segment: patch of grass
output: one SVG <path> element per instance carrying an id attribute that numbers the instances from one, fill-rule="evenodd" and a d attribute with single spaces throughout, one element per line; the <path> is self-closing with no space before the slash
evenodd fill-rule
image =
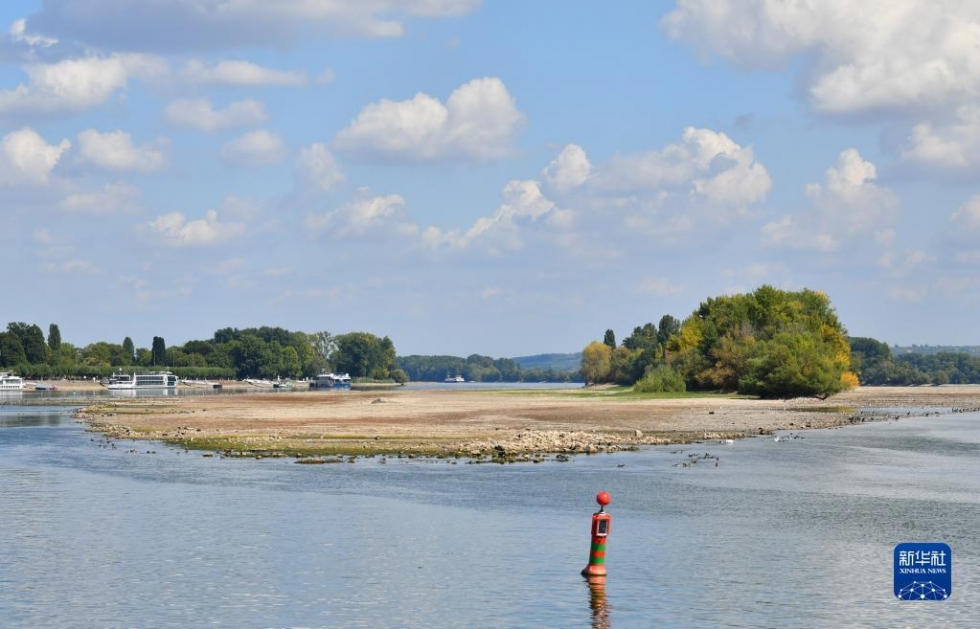
<path id="1" fill-rule="evenodd" d="M 380 440 L 362 438 L 355 443 L 354 438 L 348 435 L 337 438 L 331 435 L 324 438 L 308 439 L 289 437 L 274 440 L 266 437 L 257 437 L 253 435 L 199 436 L 164 440 L 171 445 L 191 450 L 216 452 L 233 457 L 262 457 L 369 456 L 381 455 L 392 456 L 448 456 L 452 454 L 435 439 L 426 439 L 427 444 L 421 444 L 415 438 L 387 437 Z"/>

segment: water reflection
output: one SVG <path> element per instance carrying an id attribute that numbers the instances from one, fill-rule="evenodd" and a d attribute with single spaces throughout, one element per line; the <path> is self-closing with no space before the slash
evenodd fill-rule
<path id="1" fill-rule="evenodd" d="M 595 629 L 609 629 L 612 627 L 610 619 L 610 606 L 607 601 L 606 592 L 606 576 L 593 576 L 586 579 L 590 591 L 591 626 Z"/>

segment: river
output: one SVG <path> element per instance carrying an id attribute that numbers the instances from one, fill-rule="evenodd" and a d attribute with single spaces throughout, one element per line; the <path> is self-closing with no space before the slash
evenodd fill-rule
<path id="1" fill-rule="evenodd" d="M 166 628 L 405 627 L 825 628 L 980 627 L 980 415 L 951 413 L 829 430 L 816 430 L 734 442 L 648 448 L 638 452 L 573 457 L 568 463 L 477 465 L 441 460 L 363 458 L 354 463 L 298 465 L 289 459 L 224 459 L 148 442 L 107 442 L 54 407 L 0 406 L 0 626 L 7 628 Z M 899 542 L 945 542 L 953 550 L 953 596 L 942 602 L 900 602 L 893 595 L 893 549 Z M 579 573 L 588 561 L 590 518 L 599 489 L 612 494 L 606 588 L 591 590 Z M 690 465 L 691 455 L 712 455 Z"/>

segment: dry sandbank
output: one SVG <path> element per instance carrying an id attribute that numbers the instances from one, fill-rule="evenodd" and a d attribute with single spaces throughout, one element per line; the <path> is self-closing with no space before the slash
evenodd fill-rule
<path id="1" fill-rule="evenodd" d="M 582 390 L 504 391 L 440 390 L 396 390 L 381 392 L 296 392 L 100 400 L 78 415 L 111 438 L 158 439 L 192 448 L 218 451 L 233 455 L 351 455 L 394 454 L 528 459 L 545 454 L 611 451 L 648 444 L 686 443 L 698 440 L 731 439 L 783 430 L 832 427 L 861 422 L 928 414 L 945 409 L 980 409 L 980 386 L 953 386 L 933 387 L 864 387 L 824 400 L 806 398 L 778 401 L 717 396 L 661 399 L 635 399 L 597 391 L 587 394 Z"/>

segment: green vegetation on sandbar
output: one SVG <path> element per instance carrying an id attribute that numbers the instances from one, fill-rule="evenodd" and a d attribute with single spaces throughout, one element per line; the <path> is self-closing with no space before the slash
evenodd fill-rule
<path id="1" fill-rule="evenodd" d="M 636 391 L 650 393 L 696 390 L 718 390 L 769 398 L 812 396 L 822 397 L 856 386 L 858 377 L 851 372 L 850 350 L 845 331 L 824 293 L 808 290 L 794 292 L 763 286 L 752 293 L 710 298 L 682 322 L 669 315 L 662 317 L 657 328 L 650 323 L 638 328 L 617 347 L 612 330 L 607 330 L 603 342 L 594 341 L 583 350 L 582 371 L 588 383 L 612 382 L 633 386 Z"/>

